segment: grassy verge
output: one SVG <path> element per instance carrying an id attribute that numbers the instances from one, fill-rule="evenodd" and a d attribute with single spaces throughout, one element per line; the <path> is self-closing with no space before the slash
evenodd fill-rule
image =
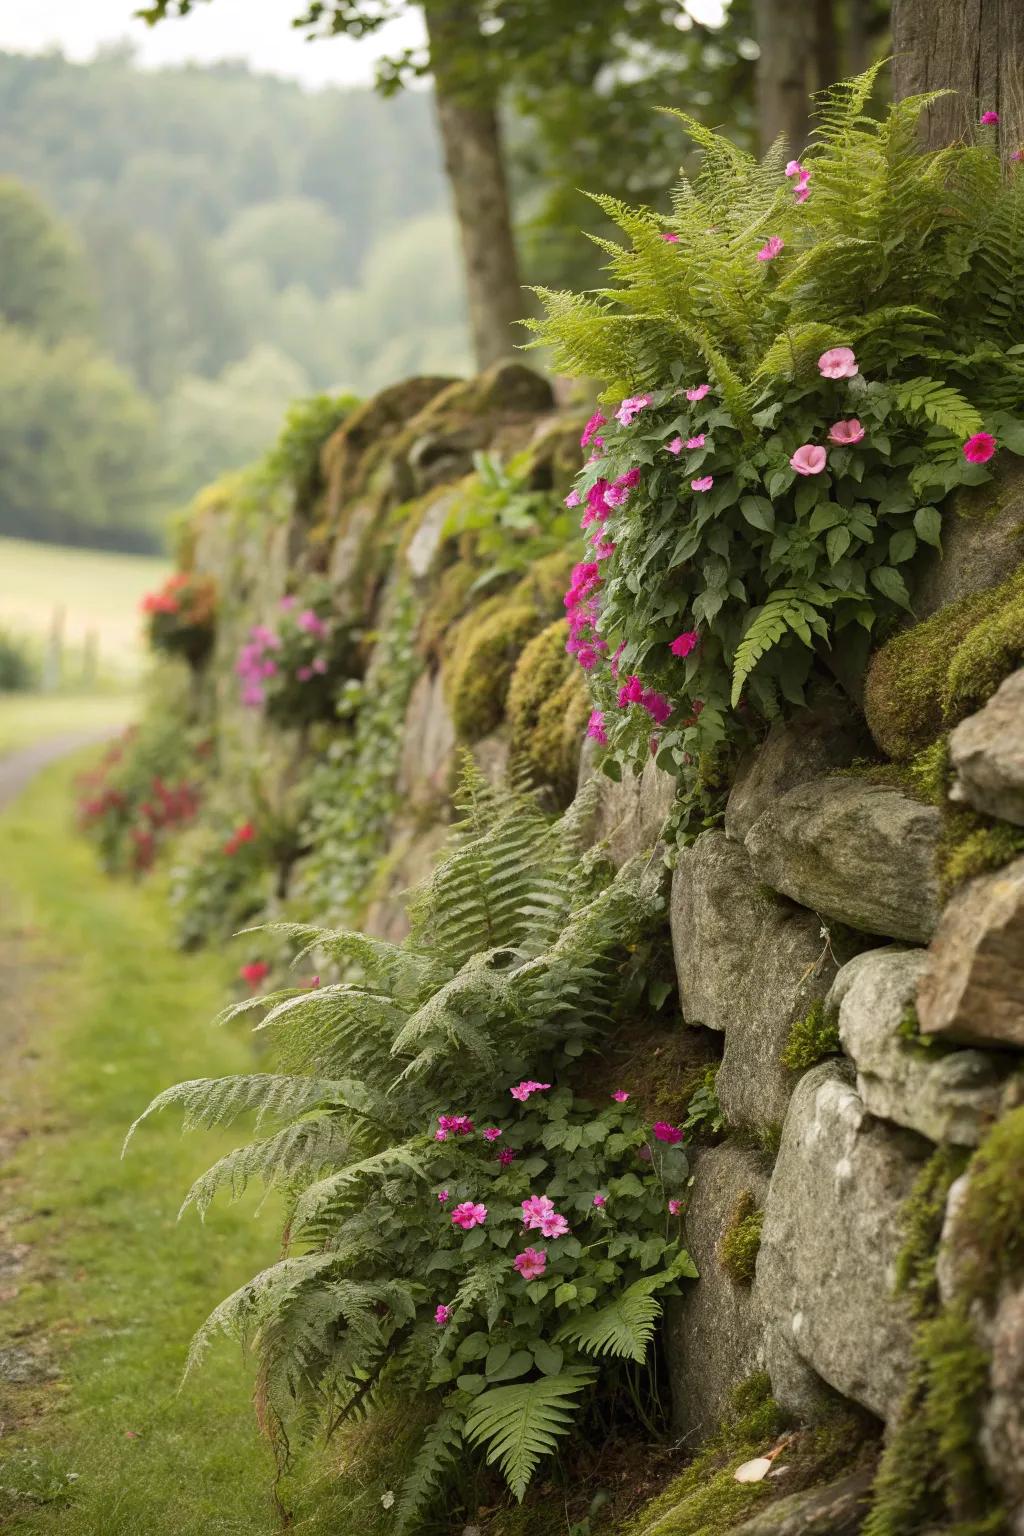
<path id="1" fill-rule="evenodd" d="M 137 711 L 137 700 L 129 693 L 77 695 L 16 693 L 0 695 L 0 757 L 38 740 L 66 732 L 88 731 L 128 725 Z"/>
<path id="2" fill-rule="evenodd" d="M 213 1211 L 204 1230 L 193 1216 L 176 1225 L 177 1204 L 194 1175 L 232 1142 L 226 1137 L 181 1138 L 177 1121 L 160 1117 L 145 1127 L 125 1162 L 118 1160 L 125 1127 L 157 1090 L 181 1078 L 247 1070 L 251 1057 L 246 1037 L 209 1027 L 232 963 L 222 955 L 180 956 L 169 947 L 160 890 L 109 881 L 98 871 L 90 849 L 69 831 L 70 781 L 79 762 L 44 773 L 0 820 L 0 1037 L 6 1072 L 0 1095 L 0 1210 L 10 1213 L 0 1231 L 0 1528 L 30 1536 L 261 1536 L 279 1529 L 269 1496 L 271 1461 L 253 1426 L 250 1379 L 231 1343 L 178 1395 L 180 1373 L 191 1332 L 220 1299 L 277 1255 L 275 1214 L 249 1201 Z M 294 1531 L 348 1533 L 343 1492 L 335 1487 L 313 1518 L 298 1510 Z"/>

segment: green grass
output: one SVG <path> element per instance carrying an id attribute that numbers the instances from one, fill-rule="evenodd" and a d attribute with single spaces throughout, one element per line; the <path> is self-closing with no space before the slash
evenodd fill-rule
<path id="1" fill-rule="evenodd" d="M 0 537 L 0 623 L 43 642 L 50 633 L 56 610 L 63 610 L 63 630 L 68 671 L 80 668 L 82 648 L 88 635 L 95 635 L 100 673 L 134 677 L 140 672 L 144 654 L 139 603 L 144 593 L 160 583 L 169 572 L 169 562 L 155 557 L 79 549 Z"/>
<path id="2" fill-rule="evenodd" d="M 30 1245 L 21 1274 L 0 1271 L 0 1348 L 13 1344 L 54 1363 L 55 1378 L 14 1386 L 0 1378 L 0 1529 L 32 1536 L 263 1536 L 279 1529 L 270 1498 L 271 1460 L 254 1427 L 249 1373 L 232 1342 L 217 1348 L 205 1369 L 176 1394 L 190 1334 L 221 1298 L 277 1256 L 278 1219 L 251 1200 L 211 1212 L 204 1230 L 193 1215 L 176 1224 L 179 1200 L 194 1175 L 232 1142 L 226 1134 L 183 1138 L 170 1116 L 146 1124 L 123 1163 L 119 1155 L 126 1126 L 156 1091 L 179 1078 L 250 1070 L 248 1037 L 208 1024 L 222 1000 L 234 959 L 220 955 L 181 956 L 169 948 L 160 886 L 110 882 L 98 872 L 91 850 L 68 829 L 73 762 L 49 769 L 0 820 L 0 1047 L 4 1056 L 0 1150 L 0 1211 L 15 1213 L 0 1229 L 0 1259 L 13 1242 Z M 298 1514 L 292 1530 L 349 1536 L 365 1526 L 345 1519 L 346 1490 L 321 1485 L 309 1499 L 316 1516 Z"/>
<path id="3" fill-rule="evenodd" d="M 108 726 L 126 727 L 136 714 L 137 702 L 133 695 L 126 693 L 69 695 L 57 694 L 0 694 L 0 757 L 39 740 L 66 732 L 100 730 Z"/>

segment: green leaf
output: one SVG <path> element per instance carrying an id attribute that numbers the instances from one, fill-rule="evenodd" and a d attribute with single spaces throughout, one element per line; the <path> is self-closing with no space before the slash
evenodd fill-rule
<path id="1" fill-rule="evenodd" d="M 917 509 L 914 518 L 914 528 L 921 541 L 937 548 L 941 548 L 941 515 L 935 507 L 927 506 Z"/>
<path id="2" fill-rule="evenodd" d="M 561 1371 L 564 1360 L 564 1352 L 560 1347 L 540 1338 L 532 1346 L 533 1357 L 538 1369 L 545 1375 L 556 1375 Z"/>
<path id="3" fill-rule="evenodd" d="M 506 1362 L 512 1354 L 512 1346 L 508 1343 L 503 1342 L 495 1345 L 487 1351 L 487 1360 L 485 1366 L 486 1375 L 490 1376 Z"/>
<path id="4" fill-rule="evenodd" d="M 562 1306 L 575 1299 L 577 1295 L 577 1287 L 570 1282 L 564 1282 L 556 1288 L 554 1295 L 554 1299 L 556 1306 Z"/>
<path id="5" fill-rule="evenodd" d="M 510 1381 L 522 1376 L 533 1367 L 533 1356 L 531 1352 L 525 1349 L 512 1352 L 505 1361 L 494 1369 L 490 1369 L 490 1356 L 485 1367 L 486 1374 L 489 1382 Z"/>
<path id="6" fill-rule="evenodd" d="M 917 537 L 912 529 L 900 529 L 892 535 L 889 542 L 889 560 L 894 565 L 902 563 L 913 557 L 917 547 Z"/>
<path id="7" fill-rule="evenodd" d="M 834 565 L 841 559 L 848 549 L 852 541 L 852 537 L 848 528 L 843 525 L 830 529 L 826 537 L 826 550 L 830 564 Z"/>
<path id="8" fill-rule="evenodd" d="M 811 517 L 809 525 L 810 534 L 817 534 L 842 522 L 846 515 L 842 508 L 832 503 L 827 503 L 824 505 L 816 508 Z"/>
<path id="9" fill-rule="evenodd" d="M 909 595 L 902 575 L 890 566 L 882 565 L 872 569 L 869 574 L 870 581 L 883 595 L 909 611 L 910 607 Z"/>
<path id="10" fill-rule="evenodd" d="M 520 1503 L 539 1461 L 554 1450 L 557 1439 L 566 1434 L 577 1406 L 573 1400 L 593 1378 L 594 1371 L 578 1368 L 562 1375 L 546 1376 L 529 1383 L 490 1389 L 476 1400 L 467 1418 L 465 1434 L 469 1444 L 487 1446 L 486 1463 L 499 1465 L 514 1496 Z"/>
<path id="11" fill-rule="evenodd" d="M 456 1383 L 459 1389 L 470 1394 L 475 1395 L 483 1391 L 487 1384 L 485 1376 L 479 1373 L 464 1373 L 458 1377 Z"/>
<path id="12" fill-rule="evenodd" d="M 775 525 L 775 514 L 773 505 L 767 498 L 754 496 L 743 496 L 739 504 L 742 515 L 751 526 L 767 532 L 773 532 Z"/>

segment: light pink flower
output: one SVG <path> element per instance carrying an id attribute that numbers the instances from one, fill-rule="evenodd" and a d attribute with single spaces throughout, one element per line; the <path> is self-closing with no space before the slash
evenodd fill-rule
<path id="1" fill-rule="evenodd" d="M 787 178 L 802 177 L 808 174 L 799 160 L 795 159 L 791 159 L 787 164 L 785 168 L 785 175 Z"/>
<path id="2" fill-rule="evenodd" d="M 675 1216 L 679 1215 L 681 1210 L 681 1200 L 674 1198 L 668 1200 L 668 1208 L 670 1215 Z"/>
<path id="3" fill-rule="evenodd" d="M 705 434 L 701 433 L 688 438 L 685 445 L 688 450 L 698 450 L 704 447 L 706 438 Z"/>
<path id="4" fill-rule="evenodd" d="M 683 1140 L 683 1131 L 679 1128 L 665 1122 L 660 1121 L 654 1123 L 652 1129 L 655 1139 L 670 1145 L 675 1145 Z"/>
<path id="5" fill-rule="evenodd" d="M 502 1134 L 501 1129 L 496 1127 L 491 1127 L 484 1129 L 483 1134 L 484 1139 L 489 1142 L 496 1141 Z"/>
<path id="6" fill-rule="evenodd" d="M 643 395 L 635 397 L 629 397 L 623 400 L 615 414 L 616 419 L 624 426 L 628 426 L 636 415 L 651 404 L 651 395 Z"/>
<path id="7" fill-rule="evenodd" d="M 1024 162 L 1024 148 L 1019 148 L 1009 157 L 1015 162 Z"/>
<path id="8" fill-rule="evenodd" d="M 672 654 L 681 658 L 687 657 L 699 645 L 699 636 L 696 630 L 682 633 L 671 642 L 669 648 Z"/>
<path id="9" fill-rule="evenodd" d="M 528 1247 L 521 1254 L 517 1255 L 514 1261 L 514 1267 L 522 1277 L 526 1281 L 542 1277 L 546 1269 L 547 1256 L 545 1251 Z"/>
<path id="10" fill-rule="evenodd" d="M 510 1089 L 511 1096 L 519 1102 L 526 1102 L 534 1092 L 547 1091 L 551 1088 L 551 1083 L 543 1083 L 532 1080 L 525 1080 Z"/>
<path id="11" fill-rule="evenodd" d="M 597 741 L 599 745 L 608 746 L 608 738 L 605 726 L 603 711 L 593 710 L 590 716 L 586 733 L 589 738 Z"/>
<path id="12" fill-rule="evenodd" d="M 826 450 L 821 446 L 806 444 L 798 448 L 789 460 L 790 466 L 795 472 L 803 476 L 809 476 L 821 473 L 826 468 L 827 456 Z"/>
<path id="13" fill-rule="evenodd" d="M 467 1231 L 485 1223 L 488 1214 L 486 1206 L 481 1203 L 466 1201 L 455 1207 L 450 1215 L 453 1224 Z"/>
<path id="14" fill-rule="evenodd" d="M 581 497 L 579 491 L 574 487 L 564 499 L 564 505 L 568 508 L 573 509 L 581 504 Z"/>
<path id="15" fill-rule="evenodd" d="M 448 1139 L 448 1131 L 440 1127 L 434 1134 L 435 1141 L 444 1142 Z"/>
<path id="16" fill-rule="evenodd" d="M 439 1304 L 435 1310 L 435 1322 L 439 1327 L 443 1327 L 447 1325 L 450 1319 L 451 1313 L 451 1308 L 443 1304 Z"/>
<path id="17" fill-rule="evenodd" d="M 630 488 L 617 483 L 610 486 L 606 493 L 606 504 L 612 507 L 618 507 L 624 504 L 628 500 L 630 493 Z"/>
<path id="18" fill-rule="evenodd" d="M 678 233 L 670 231 L 660 233 L 660 238 L 667 243 L 679 243 L 680 237 Z"/>
<path id="19" fill-rule="evenodd" d="M 976 464 L 983 464 L 988 462 L 996 452 L 997 444 L 996 438 L 992 434 L 983 431 L 975 434 L 964 443 L 962 450 L 965 458 L 970 462 Z"/>
<path id="20" fill-rule="evenodd" d="M 540 1224 L 541 1220 L 554 1214 L 554 1204 L 547 1196 L 532 1196 L 521 1202 L 524 1227 L 528 1229 L 537 1228 Z"/>
<path id="21" fill-rule="evenodd" d="M 601 444 L 602 440 L 596 436 L 602 426 L 606 425 L 608 419 L 599 411 L 593 414 L 586 424 L 580 440 L 580 446 L 586 448 L 593 442 Z"/>
<path id="22" fill-rule="evenodd" d="M 568 1234 L 570 1230 L 567 1220 L 564 1216 L 556 1212 L 552 1212 L 542 1217 L 537 1225 L 545 1238 L 553 1239 Z"/>
<path id="23" fill-rule="evenodd" d="M 756 259 L 761 262 L 767 262 L 776 258 L 784 248 L 785 242 L 780 236 L 771 236 L 757 253 Z"/>
<path id="24" fill-rule="evenodd" d="M 979 121 L 981 125 L 995 125 L 999 123 L 1000 119 L 999 113 L 995 111 L 989 110 L 982 114 Z"/>
<path id="25" fill-rule="evenodd" d="M 605 1206 L 607 1197 L 603 1194 L 597 1192 L 593 1197 L 592 1203 L 594 1207 L 601 1208 Z"/>
<path id="26" fill-rule="evenodd" d="M 707 475 L 696 478 L 691 481 L 691 489 L 695 492 L 703 493 L 709 491 L 712 487 L 714 483 L 713 476 Z"/>
<path id="27" fill-rule="evenodd" d="M 809 187 L 807 179 L 798 182 L 794 190 L 794 201 L 798 204 L 803 204 L 808 200 L 809 194 Z"/>
<path id="28" fill-rule="evenodd" d="M 820 373 L 824 377 L 835 380 L 854 377 L 858 371 L 858 366 L 853 349 L 841 346 L 826 350 L 819 358 L 818 363 Z"/>
<path id="29" fill-rule="evenodd" d="M 683 447 L 683 439 L 678 435 L 665 444 L 666 451 L 674 455 L 678 455 L 681 451 Z"/>
<path id="30" fill-rule="evenodd" d="M 442 1205 L 446 1204 L 450 1197 L 449 1191 L 445 1189 L 437 1193 L 437 1199 Z"/>
<path id="31" fill-rule="evenodd" d="M 835 444 L 842 446 L 851 446 L 862 441 L 865 435 L 865 430 L 857 418 L 836 421 L 829 429 L 829 440 Z"/>
<path id="32" fill-rule="evenodd" d="M 628 1101 L 630 1097 L 629 1092 L 620 1089 L 613 1092 L 611 1096 L 616 1103 L 624 1103 Z"/>
<path id="33" fill-rule="evenodd" d="M 686 399 L 692 402 L 697 402 L 703 400 L 710 391 L 710 385 L 706 383 L 686 390 Z"/>

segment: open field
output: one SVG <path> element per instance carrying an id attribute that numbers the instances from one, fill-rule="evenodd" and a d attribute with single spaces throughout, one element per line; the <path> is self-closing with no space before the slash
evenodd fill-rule
<path id="1" fill-rule="evenodd" d="M 0 757 L 36 741 L 69 733 L 97 732 L 127 726 L 136 714 L 137 702 L 133 694 L 112 692 L 99 694 L 0 694 Z"/>
<path id="2" fill-rule="evenodd" d="M 132 678 L 139 673 L 144 653 L 139 603 L 143 594 L 159 583 L 170 570 L 169 563 L 159 558 L 89 550 L 0 538 L 0 623 L 45 643 L 52 630 L 56 615 L 63 612 L 63 633 L 67 664 L 67 682 L 74 683 L 82 668 L 82 651 L 90 635 L 95 637 L 99 673 Z"/>

